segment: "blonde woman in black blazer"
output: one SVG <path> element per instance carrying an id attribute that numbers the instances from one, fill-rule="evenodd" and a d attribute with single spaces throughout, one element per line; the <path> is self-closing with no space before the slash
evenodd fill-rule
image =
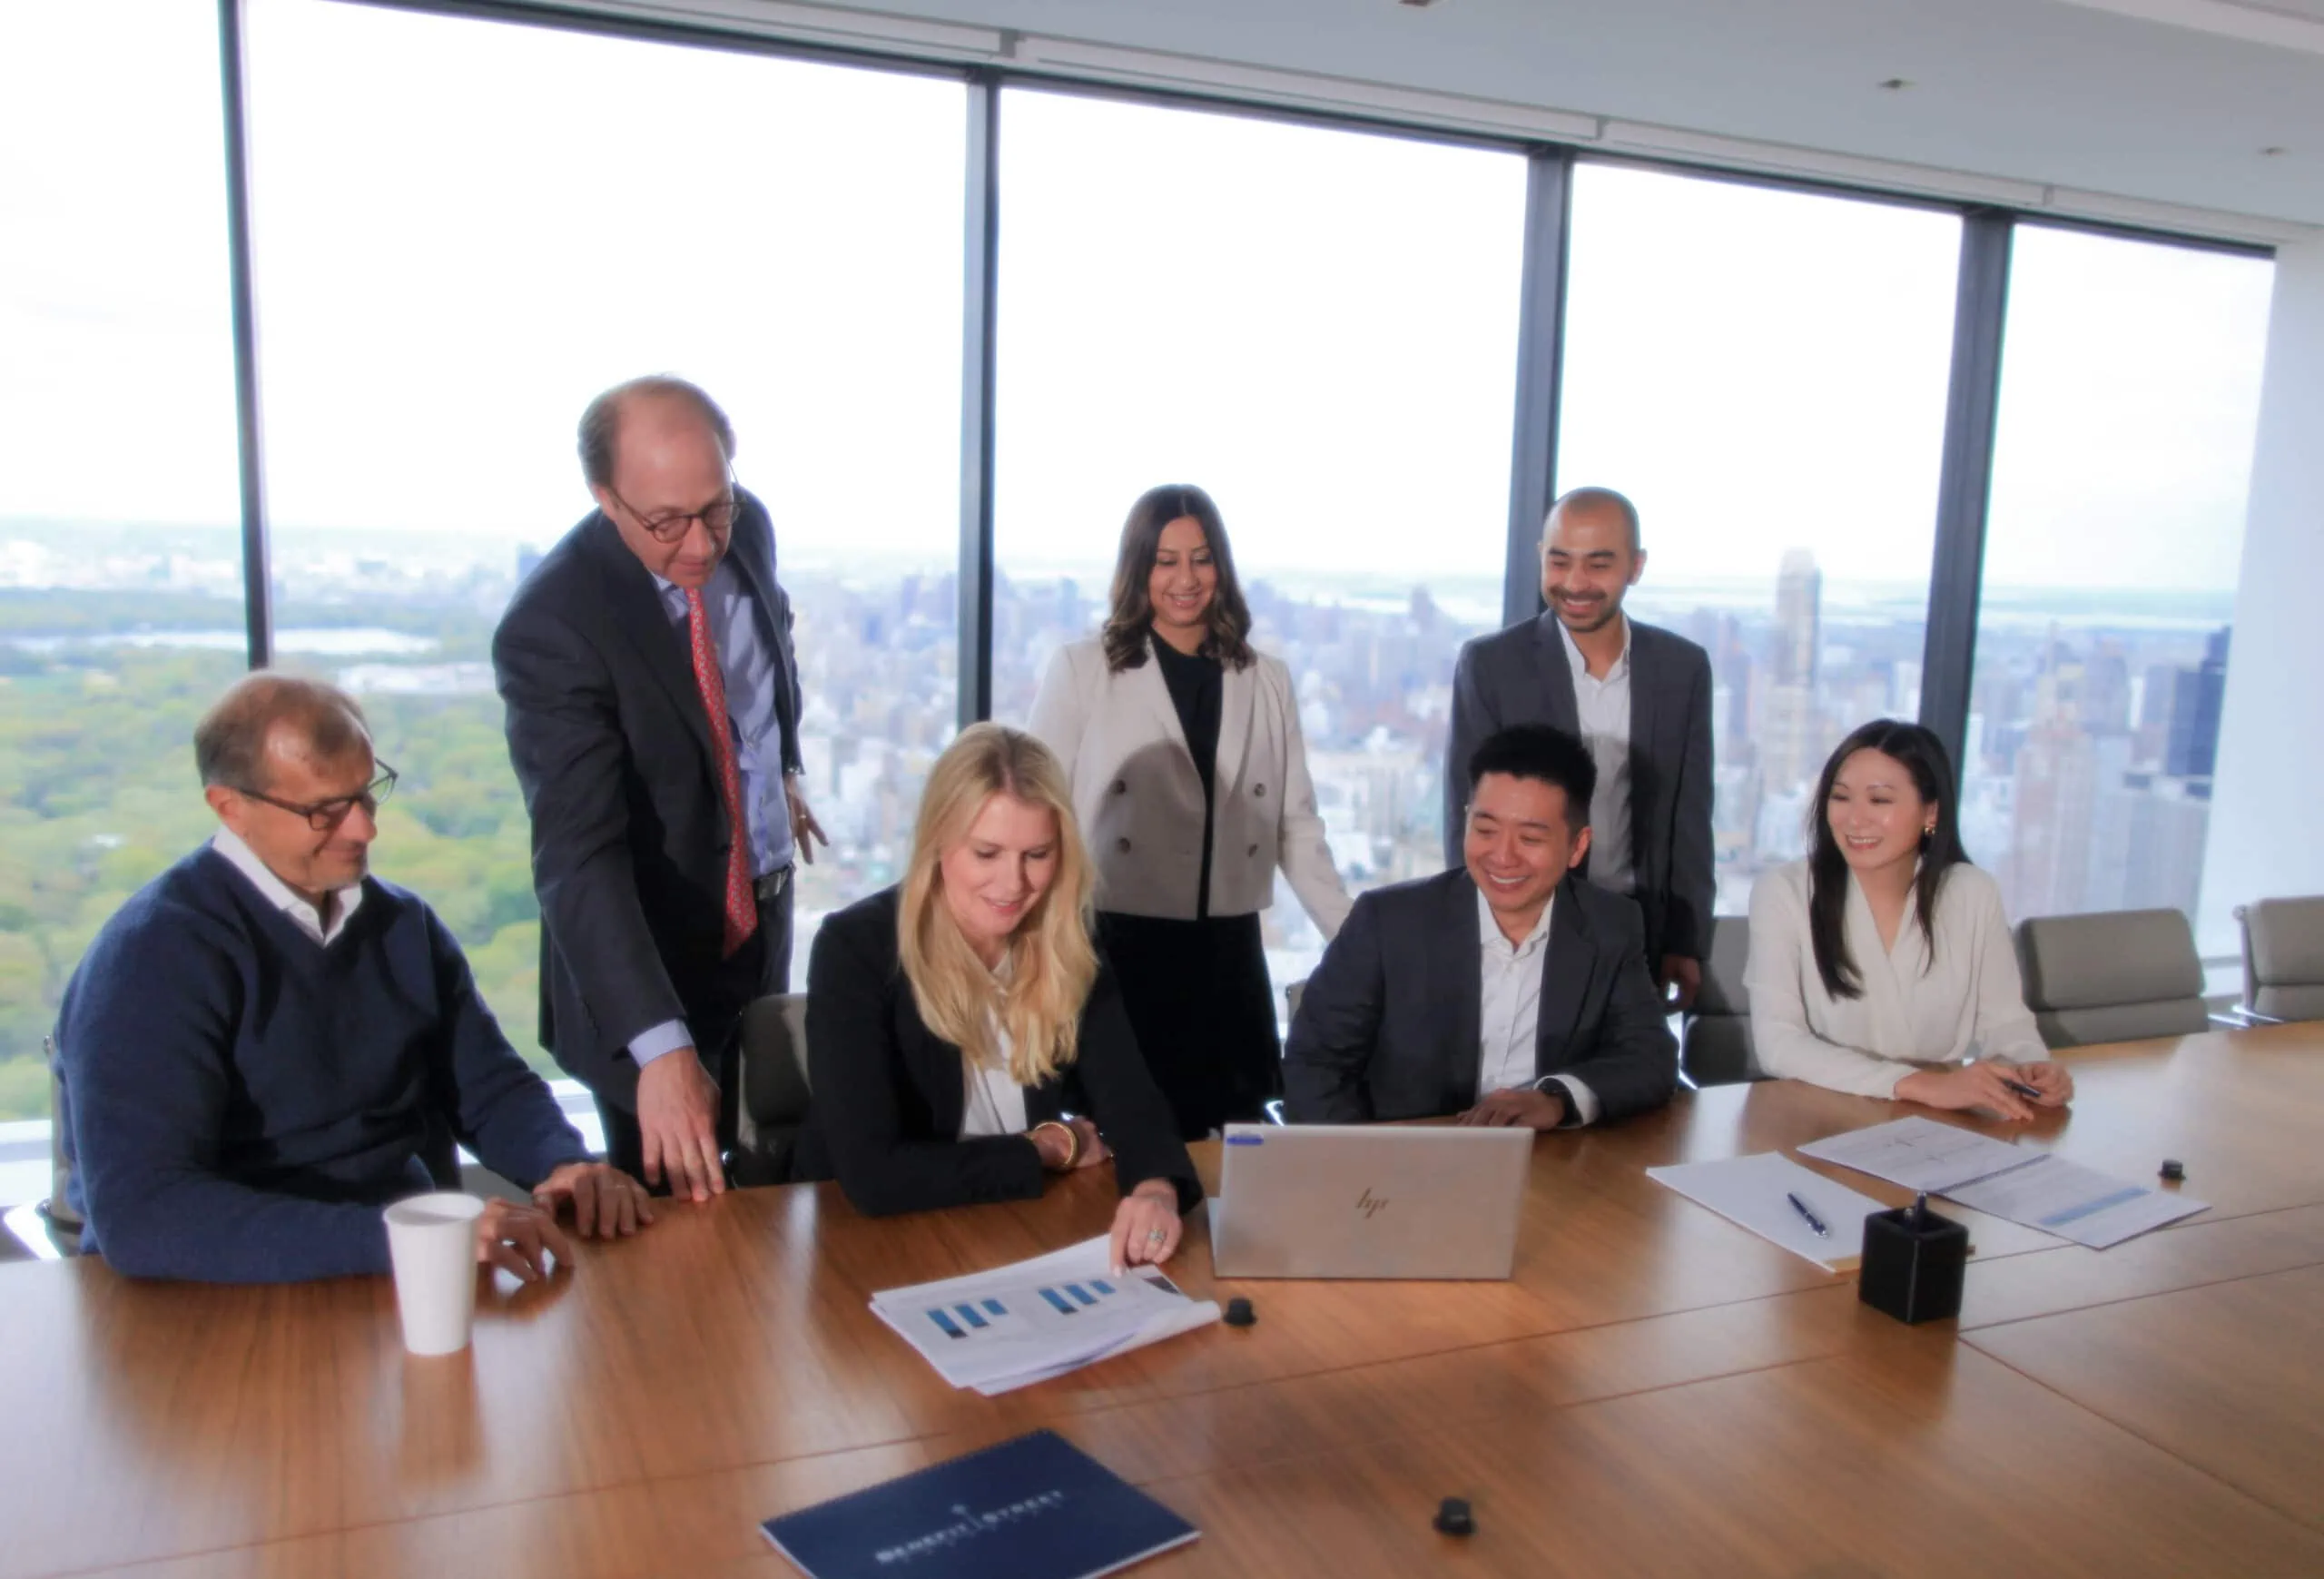
<path id="1" fill-rule="evenodd" d="M 1122 1199 L 1114 1222 L 1115 1265 L 1166 1260 L 1180 1241 L 1180 1215 L 1201 1199 L 1196 1173 L 1132 1037 L 1118 988 L 1089 938 L 1090 873 L 1059 767 L 1038 739 L 983 723 L 963 732 L 932 768 L 918 815 L 911 864 L 903 882 L 827 917 L 811 953 L 806 1033 L 812 1098 L 799 1147 L 798 1177 L 837 1179 L 852 1204 L 869 1216 L 1039 1196 L 1049 1174 L 1113 1160 Z"/>
<path id="2" fill-rule="evenodd" d="M 1263 1102 L 1282 1091 L 1281 1051 L 1259 923 L 1279 867 L 1327 941 L 1338 932 L 1351 903 L 1330 855 L 1306 764 L 1295 690 L 1286 666 L 1248 646 L 1249 619 L 1219 511 L 1201 489 L 1175 485 L 1151 489 L 1134 504 L 1122 531 L 1108 618 L 1100 637 L 1061 648 L 1045 673 L 1029 725 L 1064 763 L 1098 875 L 1098 933 L 1116 969 L 1137 1041 L 1188 1139 L 1230 1120 L 1259 1118 Z"/>

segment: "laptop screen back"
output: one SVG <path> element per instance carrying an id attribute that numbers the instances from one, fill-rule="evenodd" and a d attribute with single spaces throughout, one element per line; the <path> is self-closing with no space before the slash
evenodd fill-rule
<path id="1" fill-rule="evenodd" d="M 1275 1126 L 1232 1123 L 1224 1131 L 1220 1190 L 1210 1217 L 1214 1270 L 1219 1277 L 1417 1279 L 1505 1278 L 1511 1275 L 1534 1134 L 1530 1129 L 1379 1126 Z"/>

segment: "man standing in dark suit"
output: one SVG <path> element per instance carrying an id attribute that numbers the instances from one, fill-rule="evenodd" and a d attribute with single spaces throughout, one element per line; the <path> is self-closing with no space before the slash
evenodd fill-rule
<path id="1" fill-rule="evenodd" d="M 1646 963 L 1638 909 L 1631 900 L 1569 878 L 1592 845 L 1585 818 L 1596 778 L 1590 751 L 1569 733 L 1531 724 L 1488 736 L 1468 764 L 1463 865 L 1439 875 L 1364 893 L 1305 987 L 1285 1050 L 1285 1110 L 1292 1122 L 1359 1122 L 1459 1114 L 1462 1123 L 1569 1129 L 1661 1107 L 1676 1089 L 1676 1050 Z"/>
<path id="2" fill-rule="evenodd" d="M 531 817 L 535 879 L 542 913 L 542 1042 L 596 1095 L 613 1164 L 700 1201 L 725 1188 L 723 1155 L 735 1141 L 740 1015 L 754 998 L 788 988 L 793 866 L 822 835 L 798 785 L 800 696 L 787 597 L 776 578 L 772 524 L 763 505 L 733 480 L 733 428 L 704 391 L 678 379 L 656 377 L 625 383 L 594 400 L 580 422 L 580 459 L 598 508 L 567 533 L 523 583 L 494 636 L 493 656 L 513 764 Z"/>
<path id="3" fill-rule="evenodd" d="M 1547 513 L 1541 543 L 1544 614 L 1465 645 L 1456 666 L 1444 783 L 1446 864 L 1461 864 L 1467 762 L 1482 740 L 1497 729 L 1519 723 L 1547 723 L 1581 737 L 1597 765 L 1599 781 L 1587 817 L 1595 836 L 1585 874 L 1595 885 L 1634 897 L 1643 916 L 1646 959 L 1669 1009 L 1685 1011 L 1699 988 L 1716 889 L 1711 827 L 1714 794 L 1710 667 L 1704 649 L 1672 632 L 1630 621 L 1621 603 L 1646 567 L 1637 512 L 1627 498 L 1608 489 L 1584 488 L 1563 494 Z"/>

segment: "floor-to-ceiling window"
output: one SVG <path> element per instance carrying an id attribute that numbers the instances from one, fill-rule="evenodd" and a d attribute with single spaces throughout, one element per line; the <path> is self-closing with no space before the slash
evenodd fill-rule
<path id="1" fill-rule="evenodd" d="M 1807 803 L 1827 753 L 1846 731 L 1872 717 L 1917 715 L 1961 227 L 1948 212 L 1587 163 L 1574 172 L 1557 485 L 1614 487 L 1638 505 L 1649 565 L 1625 606 L 1640 619 L 1676 629 L 1708 649 L 1713 670 L 1718 911 L 1740 913 L 1758 872 L 1803 854 Z"/>
<path id="2" fill-rule="evenodd" d="M 2272 266 L 2255 258 L 2021 223 L 2014 240 L 1992 491 L 1965 761 L 1964 833 L 1973 857 L 1995 868 L 2011 916 L 2164 906 L 2193 913 L 2199 891 L 2240 558 Z"/>
<path id="3" fill-rule="evenodd" d="M 1453 660 L 1461 641 L 1499 623 L 1526 188 L 1524 160 L 1509 153 L 1054 93 L 1010 89 L 1001 103 L 994 715 L 1022 722 L 1049 656 L 1062 643 L 1094 634 L 1105 616 L 1119 528 L 1133 499 L 1158 482 L 1202 485 L 1219 505 L 1255 619 L 1255 644 L 1292 668 L 1314 779 L 1336 864 L 1353 888 L 1441 869 L 1438 785 Z M 1322 940 L 1285 890 L 1267 919 L 1270 960 L 1279 985 L 1306 974 Z"/>
<path id="4" fill-rule="evenodd" d="M 194 847 L 213 825 L 192 772 L 192 728 L 207 699 L 243 667 L 244 635 L 218 58 L 212 10 L 174 0 L 85 0 L 71 5 L 15 5 L 0 10 L 0 1120 L 46 1113 L 49 1091 L 38 1054 L 66 982 L 96 930 L 133 890 Z"/>
<path id="5" fill-rule="evenodd" d="M 493 625 L 527 566 L 592 508 L 575 453 L 575 424 L 592 394 L 637 373 L 675 371 L 706 387 L 735 422 L 737 479 L 764 498 L 776 523 L 778 569 L 796 608 L 809 795 L 832 843 L 802 875 L 795 977 L 822 912 L 895 878 L 922 774 L 954 727 L 961 200 L 967 112 L 958 81 L 311 0 L 250 0 L 254 235 L 281 661 L 325 671 L 361 696 L 403 781 L 384 818 L 375 864 L 444 912 L 512 1037 L 532 1045 L 538 942 L 525 814 L 508 765 L 487 649 Z"/>
<path id="6" fill-rule="evenodd" d="M 923 771 L 955 720 L 966 90 L 960 79 L 321 0 L 247 0 L 257 307 L 278 658 L 358 690 L 406 780 L 386 819 L 378 864 L 443 909 L 519 1044 L 530 1046 L 537 923 L 485 642 L 522 568 L 589 508 L 573 453 L 573 421 L 598 388 L 647 370 L 696 377 L 736 418 L 739 479 L 769 499 L 799 620 L 812 794 L 834 846 L 803 883 L 803 933 L 830 906 L 894 878 Z M 1101 619 L 1121 514 L 1153 482 L 1197 481 L 1223 505 L 1265 649 L 1290 662 L 1334 857 L 1355 887 L 1434 870 L 1448 678 L 1460 641 L 1500 623 L 1527 183 L 1523 158 L 1492 147 L 1013 85 L 1000 103 L 994 715 L 1021 721 L 1048 655 Z M 0 504 L 0 1118 L 41 1110 L 38 1041 L 86 941 L 125 895 L 208 831 L 188 759 L 192 717 L 245 661 L 215 10 L 159 0 L 85 0 L 0 13 L 10 90 L 0 102 L 0 413 L 11 439 Z M 1950 211 L 1583 161 L 1573 168 L 1557 483 L 1620 487 L 1640 504 L 1650 564 L 1630 607 L 1704 644 L 1715 666 L 1720 908 L 1738 910 L 1755 873 L 1797 853 L 1814 769 L 1847 726 L 1917 711 L 1961 224 Z M 2002 873 L 2013 913 L 2192 901 L 2203 845 L 2270 266 L 2252 257 L 2024 224 L 2016 232 L 1964 798 L 1970 853 Z M 1269 923 L 1277 975 L 1304 974 L 1321 942 L 1294 903 Z"/>

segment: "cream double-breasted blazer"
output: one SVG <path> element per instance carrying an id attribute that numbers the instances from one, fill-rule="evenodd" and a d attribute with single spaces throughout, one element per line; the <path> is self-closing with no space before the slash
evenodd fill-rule
<path id="1" fill-rule="evenodd" d="M 1101 642 L 1093 638 L 1068 645 L 1054 654 L 1039 690 L 1028 727 L 1059 756 L 1070 779 L 1075 809 L 1099 876 L 1099 907 L 1128 914 L 1191 920 L 1196 910 L 1204 812 L 1203 789 L 1157 659 L 1116 674 L 1108 669 Z M 1270 905 L 1277 865 L 1327 941 L 1335 934 L 1352 905 L 1330 855 L 1306 762 L 1292 678 L 1283 662 L 1260 654 L 1247 668 L 1224 670 L 1215 786 L 1209 894 L 1213 915 L 1251 914 Z"/>

